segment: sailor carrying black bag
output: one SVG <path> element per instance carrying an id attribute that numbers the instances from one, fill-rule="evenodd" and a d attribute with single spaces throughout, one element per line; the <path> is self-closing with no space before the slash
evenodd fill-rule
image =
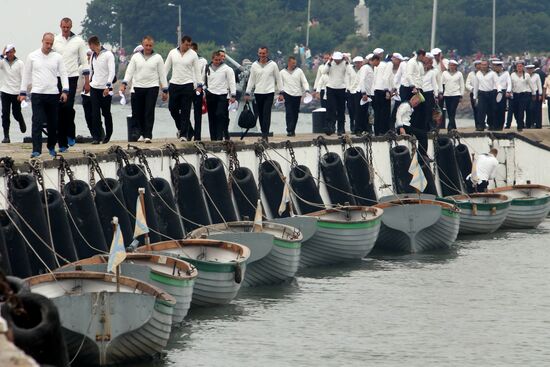
<path id="1" fill-rule="evenodd" d="M 254 114 L 250 105 L 250 102 L 246 102 L 240 115 L 238 121 L 238 126 L 243 129 L 247 129 L 241 134 L 241 136 L 240 140 L 242 140 L 246 135 L 251 128 L 255 127 L 256 123 L 256 117 Z"/>

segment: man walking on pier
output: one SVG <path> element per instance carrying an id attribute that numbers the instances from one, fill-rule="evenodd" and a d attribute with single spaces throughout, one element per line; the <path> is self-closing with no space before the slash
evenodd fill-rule
<path id="1" fill-rule="evenodd" d="M 9 134 L 10 126 L 10 108 L 15 119 L 19 122 L 19 126 L 22 133 L 26 132 L 26 125 L 21 112 L 21 104 L 17 99 L 21 84 L 24 67 L 24 63 L 15 56 L 16 51 L 14 45 L 10 44 L 5 47 L 0 58 L 0 72 L 4 72 L 4 78 L 0 90 L 1 94 L 2 118 L 2 124 L 4 135 L 3 143 L 10 143 L 10 138 Z"/>
<path id="2" fill-rule="evenodd" d="M 331 135 L 335 132 L 337 123 L 337 132 L 339 136 L 343 135 L 345 132 L 345 100 L 346 78 L 348 71 L 348 61 L 343 59 L 345 58 L 341 52 L 335 51 L 332 55 L 331 59 L 322 72 L 328 75 L 327 84 L 327 106 L 328 124 L 326 128 L 326 134 Z"/>
<path id="3" fill-rule="evenodd" d="M 487 118 L 487 124 L 490 130 L 494 130 L 494 115 L 497 92 L 500 88 L 497 74 L 489 69 L 488 61 L 485 60 L 481 62 L 480 71 L 476 72 L 473 82 L 474 91 L 473 92 L 473 97 L 477 104 L 478 119 L 476 127 L 476 131 L 483 131 L 485 128 L 485 122 Z"/>
<path id="4" fill-rule="evenodd" d="M 295 136 L 295 131 L 298 119 L 301 99 L 304 94 L 309 91 L 309 85 L 302 69 L 297 67 L 297 61 L 295 57 L 289 56 L 287 63 L 287 68 L 280 72 L 281 76 L 283 93 L 285 104 L 285 111 L 287 136 Z"/>
<path id="5" fill-rule="evenodd" d="M 89 81 L 89 71 L 87 59 L 87 47 L 85 41 L 79 36 L 71 32 L 72 26 L 72 20 L 69 18 L 63 18 L 60 23 L 61 33 L 54 37 L 53 51 L 62 55 L 65 66 L 67 70 L 69 83 L 69 92 L 67 102 L 59 106 L 59 122 L 58 126 L 59 134 L 59 142 L 60 152 L 64 152 L 68 147 L 74 145 L 76 135 L 74 103 L 79 76 L 81 71 L 85 81 L 83 89 L 87 92 L 90 88 Z M 58 78 L 58 88 L 61 93 L 62 88 L 60 78 Z"/>
<path id="6" fill-rule="evenodd" d="M 47 147 L 51 156 L 56 156 L 55 146 L 57 142 L 57 138 L 58 110 L 60 102 L 64 103 L 67 101 L 69 90 L 68 78 L 64 63 L 61 55 L 51 50 L 54 42 L 54 37 L 53 33 L 44 33 L 42 40 L 42 47 L 39 49 L 30 53 L 25 64 L 20 90 L 19 103 L 26 99 L 28 86 L 32 85 L 31 91 L 32 95 L 31 99 L 32 103 L 32 140 L 33 150 L 31 156 L 33 158 L 40 156 L 42 149 L 42 132 L 43 124 L 46 123 L 48 135 L 47 143 Z M 62 87 L 62 92 L 60 95 L 57 85 L 57 77 L 60 76 Z"/>
<path id="7" fill-rule="evenodd" d="M 251 93 L 254 93 L 254 97 L 258 108 L 257 112 L 261 129 L 262 138 L 267 141 L 269 136 L 271 121 L 271 110 L 273 103 L 276 89 L 279 93 L 278 100 L 283 101 L 282 88 L 282 83 L 280 73 L 277 64 L 273 60 L 269 59 L 269 52 L 267 47 L 260 47 L 258 51 L 258 60 L 253 63 L 251 67 L 250 75 L 246 89 L 245 102 L 249 101 L 251 97 Z"/>

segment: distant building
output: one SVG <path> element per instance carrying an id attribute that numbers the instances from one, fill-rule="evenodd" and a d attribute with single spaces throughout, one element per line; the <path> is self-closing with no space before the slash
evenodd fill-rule
<path id="1" fill-rule="evenodd" d="M 355 7 L 354 12 L 356 22 L 358 26 L 356 33 L 364 37 L 369 37 L 369 8 L 365 4 L 365 0 L 360 0 L 358 5 Z"/>

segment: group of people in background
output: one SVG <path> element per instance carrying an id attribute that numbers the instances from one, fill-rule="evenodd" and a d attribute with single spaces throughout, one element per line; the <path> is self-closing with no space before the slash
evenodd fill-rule
<path id="1" fill-rule="evenodd" d="M 270 132 L 272 105 L 284 105 L 287 136 L 295 136 L 300 106 L 305 98 L 317 97 L 326 109 L 325 133 L 342 135 L 346 133 L 383 135 L 392 130 L 417 136 L 421 153 L 426 148 L 428 131 L 441 127 L 441 111 L 446 110 L 449 130 L 456 129 L 456 113 L 461 100 L 468 90 L 474 114 L 476 130 L 499 130 L 510 127 L 514 118 L 518 129 L 542 127 L 542 101 L 550 96 L 550 81 L 538 65 L 515 60 L 511 66 L 498 59 L 476 60 L 466 79 L 459 69 L 460 61 L 446 58 L 440 49 L 418 50 L 409 58 L 397 52 L 389 53 L 378 47 L 364 57 L 339 52 L 325 53 L 317 71 L 312 91 L 295 55 L 288 57 L 283 68 L 269 58 L 269 48 L 259 47 L 257 60 L 250 65 L 243 102 L 253 102 L 263 139 L 267 140 Z M 48 133 L 47 148 L 52 156 L 65 151 L 76 142 L 74 101 L 78 83 L 82 77 L 82 102 L 93 145 L 110 142 L 113 131 L 111 107 L 116 80 L 115 55 L 104 47 L 97 36 L 88 37 L 87 41 L 71 32 L 72 20 L 64 17 L 60 23 L 61 32 L 57 35 L 48 32 L 43 35 L 41 48 L 28 55 L 26 63 L 17 58 L 15 46 L 11 44 L 3 48 L 0 70 L 5 76 L 1 87 L 3 142 L 9 144 L 10 112 L 19 124 L 20 131 L 25 132 L 26 124 L 21 113 L 21 103 L 25 104 L 31 86 L 33 158 L 42 153 L 42 132 Z M 153 36 L 145 36 L 139 46 L 135 48 L 117 92 L 124 102 L 127 92 L 131 95 L 132 116 L 138 124 L 140 133 L 139 142 L 151 143 L 158 97 L 168 102 L 168 108 L 176 127 L 176 137 L 182 141 L 201 140 L 202 112 L 208 111 L 210 140 L 229 139 L 229 110 L 237 108 L 237 78 L 233 68 L 226 64 L 224 50 L 213 51 L 208 60 L 198 54 L 198 45 L 188 36 L 183 36 L 178 46 L 170 51 L 165 60 L 155 52 Z M 346 125 L 346 109 L 350 123 Z"/>

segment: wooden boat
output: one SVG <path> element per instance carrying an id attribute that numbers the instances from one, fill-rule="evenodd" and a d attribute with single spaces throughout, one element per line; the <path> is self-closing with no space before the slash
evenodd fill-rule
<path id="1" fill-rule="evenodd" d="M 243 282 L 246 269 L 246 262 L 250 255 L 250 251 L 246 246 L 226 241 L 203 239 L 188 239 L 161 242 L 146 246 L 138 247 L 137 252 L 151 252 L 173 256 L 193 264 L 199 271 L 193 291 L 192 304 L 202 306 L 210 306 L 230 303 L 236 296 Z"/>
<path id="2" fill-rule="evenodd" d="M 502 227 L 505 228 L 524 229 L 535 228 L 544 220 L 550 211 L 550 187 L 541 185 L 531 184 L 517 185 L 502 187 L 490 190 L 490 192 L 505 195 L 512 199 L 511 207 L 505 220 Z"/>
<path id="3" fill-rule="evenodd" d="M 120 266 L 120 275 L 137 279 L 148 283 L 164 290 L 176 299 L 173 316 L 173 324 L 177 325 L 181 323 L 188 312 L 192 297 L 195 280 L 198 274 L 197 268 L 185 261 L 169 256 L 150 254 L 127 253 L 125 261 Z M 107 272 L 108 255 L 98 255 L 93 257 L 70 263 L 54 271 L 71 271 L 82 270 L 100 272 Z"/>
<path id="4" fill-rule="evenodd" d="M 340 208 L 326 209 L 308 214 L 308 216 L 317 218 L 317 230 L 311 238 L 303 243 L 300 261 L 300 266 L 304 267 L 331 264 L 361 259 L 370 253 L 374 245 L 379 232 L 383 210 L 374 207 L 356 206 L 347 206 Z"/>
<path id="5" fill-rule="evenodd" d="M 374 206 L 384 210 L 380 232 L 376 244 L 376 248 L 382 250 L 412 253 L 450 248 L 451 244 L 455 241 L 458 234 L 460 221 L 459 209 L 453 204 L 435 200 L 435 196 L 429 195 L 404 194 L 382 198 L 380 203 Z"/>
<path id="6" fill-rule="evenodd" d="M 160 289 L 139 280 L 122 276 L 118 278 L 113 274 L 83 271 L 49 273 L 28 278 L 24 280 L 32 292 L 41 294 L 51 299 L 58 308 L 65 340 L 68 347 L 70 359 L 75 358 L 73 365 L 106 365 L 127 363 L 151 358 L 159 353 L 166 347 L 172 326 L 172 315 L 176 301 L 172 296 Z"/>
<path id="7" fill-rule="evenodd" d="M 261 232 L 253 232 L 254 222 L 250 221 L 233 222 L 217 224 L 201 227 L 188 234 L 190 238 L 210 238 L 226 240 L 242 244 L 250 248 L 251 255 L 247 262 L 247 270 L 243 285 L 250 286 L 281 284 L 293 278 L 298 269 L 300 260 L 301 242 L 303 237 L 300 231 L 295 228 L 282 224 L 267 222 L 263 222 Z M 266 234 L 265 239 L 258 235 Z"/>
<path id="8" fill-rule="evenodd" d="M 474 194 L 450 196 L 440 200 L 452 203 L 460 209 L 460 223 L 459 234 L 484 234 L 493 233 L 501 227 L 507 216 L 511 205 L 511 199 L 504 195 L 489 193 L 472 193 Z"/>

